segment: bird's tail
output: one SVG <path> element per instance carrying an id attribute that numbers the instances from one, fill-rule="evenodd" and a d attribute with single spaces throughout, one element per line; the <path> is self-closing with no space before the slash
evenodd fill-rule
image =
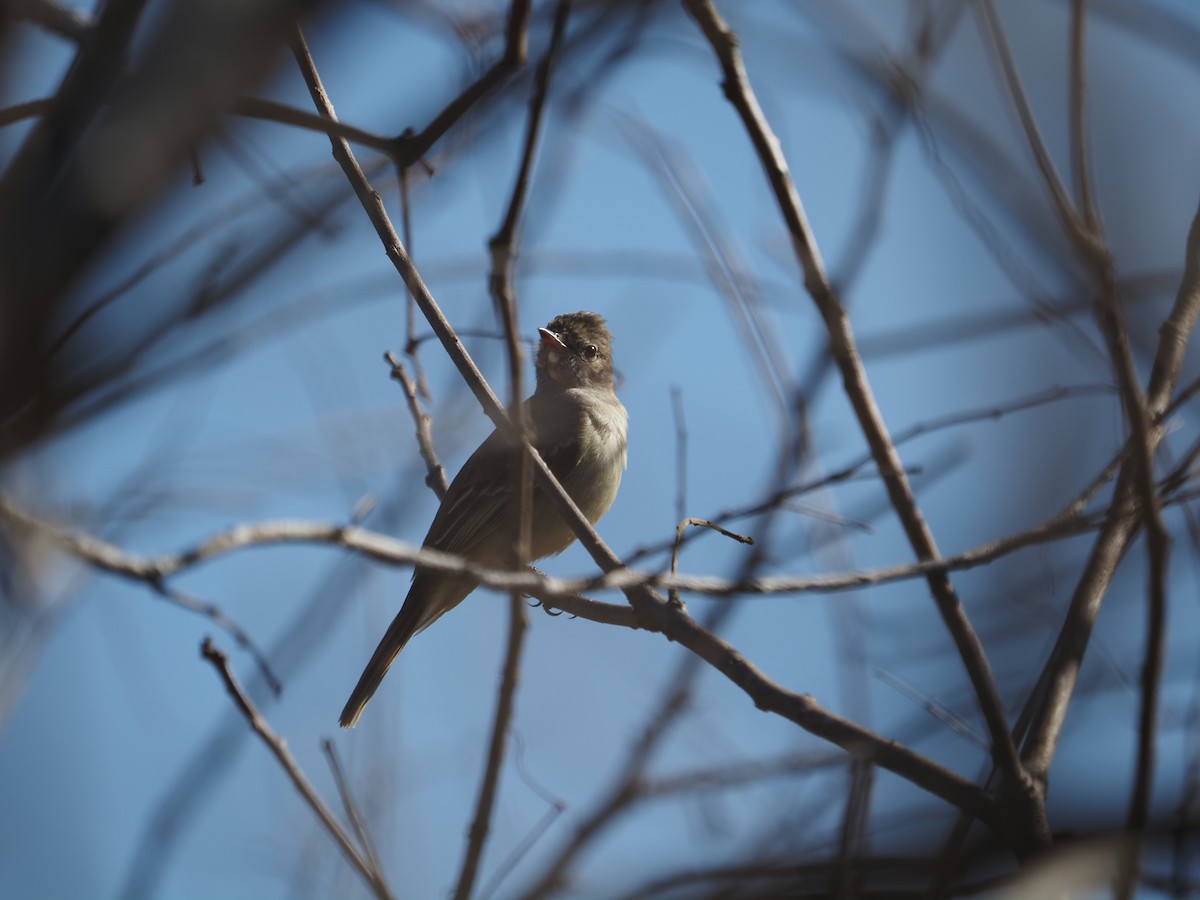
<path id="1" fill-rule="evenodd" d="M 477 583 L 470 579 L 445 579 L 429 581 L 422 577 L 425 573 L 419 570 L 416 579 L 401 609 L 391 623 L 369 661 L 340 716 L 339 723 L 344 728 L 351 728 L 356 725 L 365 707 L 375 693 L 393 662 L 410 639 L 463 599 Z"/>

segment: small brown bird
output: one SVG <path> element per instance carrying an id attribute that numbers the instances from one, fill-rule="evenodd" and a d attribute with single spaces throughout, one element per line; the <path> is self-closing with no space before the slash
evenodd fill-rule
<path id="1" fill-rule="evenodd" d="M 557 316 L 541 332 L 536 362 L 536 389 L 524 403 L 533 445 L 587 519 L 594 524 L 607 512 L 617 493 L 627 457 L 627 414 L 614 389 L 611 335 L 603 318 L 594 312 L 581 311 Z M 510 566 L 518 512 L 512 491 L 519 447 L 497 429 L 474 452 L 451 483 L 422 546 L 462 556 L 480 567 L 500 569 Z M 367 665 L 339 718 L 342 727 L 353 727 L 402 648 L 415 635 L 459 603 L 479 585 L 475 578 L 416 567 L 410 592 Z M 550 498 L 534 483 L 530 513 L 531 561 L 562 552 L 576 539 Z"/>

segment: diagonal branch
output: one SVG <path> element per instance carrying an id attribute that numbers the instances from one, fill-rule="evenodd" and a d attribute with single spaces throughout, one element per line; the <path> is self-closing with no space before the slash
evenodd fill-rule
<path id="1" fill-rule="evenodd" d="M 431 417 L 421 406 L 418 396 L 418 384 L 407 372 L 403 364 L 390 351 L 385 354 L 385 360 L 391 368 L 391 377 L 402 385 L 408 406 L 416 427 L 416 437 L 421 457 L 426 464 L 427 471 L 425 482 L 440 500 L 444 499 L 448 486 L 445 471 L 433 445 Z"/>
<path id="2" fill-rule="evenodd" d="M 507 77 L 525 62 L 527 51 L 527 35 L 531 12 L 531 0 L 512 0 L 507 21 L 505 50 L 503 56 L 444 108 L 427 127 L 418 133 L 406 132 L 394 140 L 391 154 L 401 171 L 418 162 L 446 132 L 480 100 L 492 91 Z"/>
<path id="3" fill-rule="evenodd" d="M 234 701 L 250 726 L 276 758 L 303 798 L 310 806 L 341 849 L 346 858 L 361 875 L 376 897 L 386 900 L 393 895 L 382 872 L 371 864 L 370 857 L 361 852 L 310 783 L 287 747 L 286 741 L 273 731 L 242 688 L 230 667 L 227 656 L 213 645 L 211 638 L 206 638 L 201 645 L 201 656 L 214 666 Z"/>
<path id="4" fill-rule="evenodd" d="M 998 58 L 1005 81 L 1039 171 L 1051 198 L 1053 206 L 1062 226 L 1075 245 L 1085 253 L 1094 252 L 1102 247 L 1093 231 L 1082 222 L 1041 135 L 1024 90 L 1002 23 L 991 0 L 978 0 L 976 6 L 985 34 Z"/>

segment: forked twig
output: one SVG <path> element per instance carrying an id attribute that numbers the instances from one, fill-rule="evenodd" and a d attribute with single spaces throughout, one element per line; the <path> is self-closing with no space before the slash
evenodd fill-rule
<path id="1" fill-rule="evenodd" d="M 403 364 L 390 350 L 384 358 L 391 368 L 391 377 L 403 386 L 408 406 L 416 427 L 416 437 L 420 454 L 427 467 L 425 482 L 440 500 L 444 499 L 448 486 L 445 470 L 441 463 L 433 444 L 431 418 L 421 406 L 418 394 L 418 386 L 415 380 L 409 376 Z"/>
<path id="2" fill-rule="evenodd" d="M 726 537 L 730 538 L 744 544 L 751 545 L 755 543 L 753 538 L 730 531 L 711 521 L 694 517 L 682 520 L 676 528 L 676 537 L 672 554 L 670 571 L 672 575 L 677 575 L 679 553 L 685 531 L 690 526 L 707 528 L 715 531 Z M 678 587 L 672 587 L 669 591 L 671 602 L 677 605 L 682 605 Z"/>
<path id="3" fill-rule="evenodd" d="M 201 656 L 216 669 L 232 698 L 252 729 L 261 739 L 275 757 L 303 798 L 313 810 L 354 868 L 360 873 L 375 896 L 379 898 L 392 898 L 392 893 L 381 871 L 371 865 L 369 858 L 360 851 L 309 782 L 282 738 L 274 732 L 242 688 L 231 668 L 226 655 L 214 646 L 211 637 L 206 637 L 201 646 Z"/>

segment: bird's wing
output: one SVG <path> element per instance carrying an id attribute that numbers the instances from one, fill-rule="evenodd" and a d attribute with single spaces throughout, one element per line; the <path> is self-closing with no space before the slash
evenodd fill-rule
<path id="1" fill-rule="evenodd" d="M 451 484 L 425 539 L 425 546 L 469 557 L 489 536 L 513 534 L 515 510 L 511 501 L 518 457 L 514 446 L 500 431 L 494 431 L 469 458 Z M 527 401 L 527 421 L 541 423 L 532 441 L 550 469 L 561 482 L 573 468 L 579 459 L 579 439 L 582 411 L 573 405 L 557 404 L 553 410 L 540 409 L 537 396 Z"/>

